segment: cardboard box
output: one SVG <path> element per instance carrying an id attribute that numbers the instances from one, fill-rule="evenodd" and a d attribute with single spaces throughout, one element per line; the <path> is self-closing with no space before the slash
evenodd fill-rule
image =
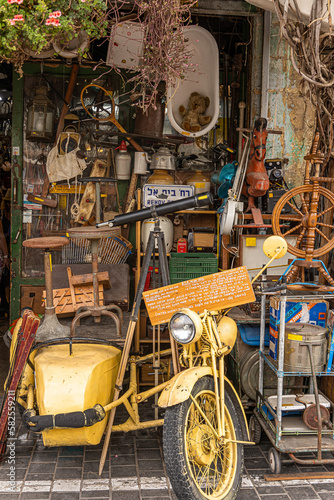
<path id="1" fill-rule="evenodd" d="M 296 322 L 307 323 L 320 326 L 326 328 L 328 312 L 328 301 L 315 301 L 301 302 L 289 297 L 286 303 L 285 323 Z M 270 304 L 269 353 L 274 360 L 277 360 L 278 350 L 278 337 L 279 327 L 281 320 L 279 307 L 280 303 L 279 299 L 276 297 L 271 297 Z"/>

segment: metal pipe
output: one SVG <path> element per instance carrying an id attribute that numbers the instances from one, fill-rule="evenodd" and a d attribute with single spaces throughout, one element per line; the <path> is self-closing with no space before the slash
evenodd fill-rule
<path id="1" fill-rule="evenodd" d="M 271 16 L 271 12 L 265 10 L 264 14 L 263 37 L 262 65 L 262 70 L 261 93 L 261 117 L 268 117 L 268 101 L 269 79 L 270 51 L 270 38 Z"/>
<path id="2" fill-rule="evenodd" d="M 52 274 L 52 268 L 51 251 L 46 250 L 44 254 L 44 260 L 45 278 L 46 298 L 45 315 L 55 315 L 55 308 L 53 304 L 53 297 Z"/>
<path id="3" fill-rule="evenodd" d="M 314 366 L 312 351 L 312 346 L 313 345 L 309 344 L 307 346 L 308 348 L 310 360 L 310 365 L 312 374 L 312 378 L 314 387 L 315 401 L 317 413 L 318 423 L 317 435 L 318 439 L 318 459 L 321 460 L 321 456 L 322 452 L 321 453 L 322 439 L 322 419 L 320 405 L 319 400 L 319 396 Z"/>

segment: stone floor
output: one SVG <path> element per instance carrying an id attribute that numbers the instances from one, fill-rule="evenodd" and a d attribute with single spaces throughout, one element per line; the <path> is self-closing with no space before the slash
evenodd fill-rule
<path id="1" fill-rule="evenodd" d="M 102 446 L 71 447 L 45 448 L 41 438 L 32 433 L 27 433 L 21 423 L 18 413 L 16 419 L 16 435 L 13 440 L 15 456 L 15 477 L 10 477 L 11 465 L 7 457 L 0 465 L 0 499 L 62 500 L 91 499 L 134 500 L 140 499 L 177 500 L 168 481 L 164 464 L 162 449 L 161 429 L 113 435 L 102 476 L 97 475 Z M 236 500 L 251 500 L 255 499 L 268 500 L 334 500 L 334 479 L 314 480 L 310 479 L 268 482 L 264 479 L 264 475 L 270 473 L 267 455 L 271 445 L 264 435 L 259 446 L 245 446 L 245 465 L 241 487 Z M 298 466 L 291 463 L 283 463 L 283 472 L 292 473 L 303 473 L 334 471 L 334 466 Z M 0 380 L 2 384 L 7 371 L 8 351 L 0 338 Z M 6 324 L 0 320 L 0 334 L 6 330 Z"/>
<path id="2" fill-rule="evenodd" d="M 19 422 L 18 436 L 15 440 L 15 484 L 13 492 L 9 476 L 10 466 L 8 458 L 0 466 L 0 499 L 62 500 L 91 499 L 134 500 L 154 499 L 161 500 L 176 500 L 166 475 L 162 452 L 161 432 L 154 430 L 116 435 L 112 438 L 102 476 L 97 475 L 102 443 L 97 446 L 75 447 L 45 448 L 40 438 L 25 434 Z M 259 446 L 245 446 L 245 467 L 242 480 L 242 485 L 236 500 L 251 500 L 255 499 L 270 500 L 330 500 L 334 498 L 334 479 L 313 480 L 309 479 L 302 480 L 266 482 L 263 475 L 270 473 L 266 455 L 271 444 L 265 439 Z M 323 466 L 303 467 L 291 464 L 283 464 L 283 471 L 288 473 L 325 471 L 334 470 L 333 466 Z"/>

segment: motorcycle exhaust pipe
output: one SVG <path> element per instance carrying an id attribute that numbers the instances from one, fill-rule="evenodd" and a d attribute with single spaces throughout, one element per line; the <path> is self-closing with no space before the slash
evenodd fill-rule
<path id="1" fill-rule="evenodd" d="M 36 415 L 36 411 L 32 409 L 25 410 L 22 417 L 25 424 L 29 426 L 29 430 L 36 432 L 43 432 L 41 431 L 57 428 L 78 428 L 91 426 L 101 421 L 105 418 L 106 414 L 103 407 L 99 404 L 95 404 L 93 408 L 88 409 L 82 412 L 75 412 L 52 415 Z"/>
<path id="2" fill-rule="evenodd" d="M 194 196 L 171 202 L 160 205 L 151 206 L 151 207 L 129 213 L 118 215 L 112 220 L 105 222 L 96 224 L 96 227 L 101 227 L 106 226 L 113 227 L 122 225 L 147 219 L 154 218 L 179 211 L 194 208 L 198 208 L 213 203 L 213 195 L 209 192 L 201 193 Z"/>

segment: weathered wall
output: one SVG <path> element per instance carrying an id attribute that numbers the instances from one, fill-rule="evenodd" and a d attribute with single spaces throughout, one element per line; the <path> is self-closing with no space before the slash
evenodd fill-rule
<path id="1" fill-rule="evenodd" d="M 290 56 L 290 49 L 286 42 L 280 37 L 280 29 L 279 22 L 275 14 L 272 14 L 271 26 L 270 57 L 268 99 L 268 128 L 284 130 L 282 135 L 269 135 L 267 143 L 267 158 L 288 158 L 289 162 L 285 169 L 285 180 L 290 188 L 303 184 L 304 180 L 305 164 L 304 157 L 309 151 L 314 136 L 316 120 L 315 110 L 309 99 L 308 95 L 304 93 L 301 79 L 292 66 Z"/>

